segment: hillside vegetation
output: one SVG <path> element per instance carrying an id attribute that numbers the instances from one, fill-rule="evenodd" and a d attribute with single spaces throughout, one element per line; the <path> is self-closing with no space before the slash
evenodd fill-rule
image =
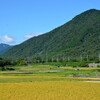
<path id="1" fill-rule="evenodd" d="M 45 57 L 44 56 L 50 57 L 55 56 L 59 56 L 63 55 L 66 56 L 70 55 L 71 56 L 88 55 L 98 55 L 100 52 L 100 10 L 90 9 L 92 10 L 89 10 L 80 14 L 75 17 L 70 21 L 59 27 L 49 32 L 42 35 L 37 36 L 30 39 L 20 44 L 15 46 L 4 54 L 3 57 L 15 59 L 19 58 L 23 58 L 39 56 Z"/>

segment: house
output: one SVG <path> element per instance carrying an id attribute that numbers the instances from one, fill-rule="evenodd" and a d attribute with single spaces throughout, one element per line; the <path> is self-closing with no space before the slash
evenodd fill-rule
<path id="1" fill-rule="evenodd" d="M 96 67 L 100 66 L 100 63 L 89 63 L 89 65 L 88 63 L 89 67 Z"/>

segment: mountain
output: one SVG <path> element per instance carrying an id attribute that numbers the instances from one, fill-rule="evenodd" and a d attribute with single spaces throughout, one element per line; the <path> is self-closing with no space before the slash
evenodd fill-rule
<path id="1" fill-rule="evenodd" d="M 1 43 L 0 46 L 0 55 L 2 55 L 3 54 L 11 48 L 13 47 L 7 44 Z"/>
<path id="2" fill-rule="evenodd" d="M 67 56 L 71 56 L 88 55 L 98 55 L 100 52 L 100 10 L 92 9 L 89 10 L 84 12 L 78 15 L 68 22 L 61 26 L 49 32 L 42 35 L 37 36 L 30 39 L 16 46 L 15 46 L 4 54 L 3 57 L 16 58 L 25 58 L 29 57 L 42 56 L 42 57 L 45 55 L 49 57 L 56 56 L 60 56 L 62 55 Z"/>

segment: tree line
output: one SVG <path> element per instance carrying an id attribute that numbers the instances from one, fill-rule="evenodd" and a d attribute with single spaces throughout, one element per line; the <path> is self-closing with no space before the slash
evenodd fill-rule
<path id="1" fill-rule="evenodd" d="M 94 56 L 88 55 L 84 56 L 80 55 L 79 57 L 75 57 L 67 56 L 68 57 L 64 56 L 57 56 L 59 57 L 55 56 L 54 56 L 50 58 L 45 56 L 46 57 L 42 57 L 38 56 L 33 58 L 28 57 L 26 58 L 22 58 L 14 60 L 10 60 L 2 58 L 0 58 L 0 69 L 3 70 L 14 70 L 14 67 L 12 66 L 18 65 L 19 66 L 26 65 L 37 64 L 41 63 L 42 64 L 47 63 L 45 64 L 50 63 L 54 63 L 61 64 L 62 63 L 64 65 L 69 64 L 67 63 L 71 64 L 68 62 L 80 62 L 82 63 L 77 63 L 77 66 L 79 64 L 81 66 L 87 66 L 87 63 L 95 62 L 96 63 L 100 63 L 100 53 L 98 56 Z M 73 64 L 72 66 L 74 66 Z"/>

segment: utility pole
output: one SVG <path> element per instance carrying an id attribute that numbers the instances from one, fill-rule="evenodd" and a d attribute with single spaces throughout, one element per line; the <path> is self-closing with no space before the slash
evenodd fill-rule
<path id="1" fill-rule="evenodd" d="M 35 58 L 35 63 L 37 63 L 37 60 Z"/>
<path id="2" fill-rule="evenodd" d="M 39 62 L 41 61 L 37 60 L 39 64 Z"/>
<path id="3" fill-rule="evenodd" d="M 63 63 L 65 59 L 63 55 Z"/>
<path id="4" fill-rule="evenodd" d="M 42 59 L 42 64 L 43 62 L 43 57 Z"/>
<path id="5" fill-rule="evenodd" d="M 68 63 L 70 61 L 70 57 L 68 55 Z"/>
<path id="6" fill-rule="evenodd" d="M 81 54 L 80 57 L 81 62 L 83 58 Z"/>
<path id="7" fill-rule="evenodd" d="M 52 56 L 52 63 L 54 59 L 53 58 Z"/>
<path id="8" fill-rule="evenodd" d="M 87 62 L 89 57 L 87 54 Z"/>
<path id="9" fill-rule="evenodd" d="M 57 56 L 57 58 L 57 63 L 59 60 Z"/>
<path id="10" fill-rule="evenodd" d="M 46 56 L 46 63 L 48 63 L 48 58 Z"/>

